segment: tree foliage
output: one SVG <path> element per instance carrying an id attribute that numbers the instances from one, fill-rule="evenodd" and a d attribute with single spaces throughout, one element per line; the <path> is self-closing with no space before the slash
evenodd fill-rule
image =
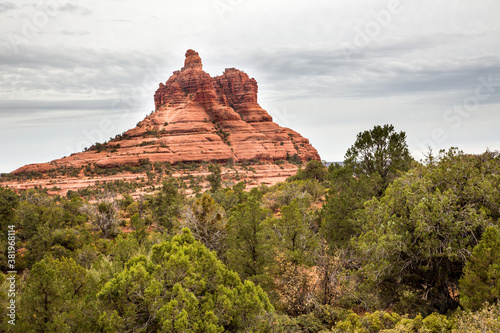
<path id="1" fill-rule="evenodd" d="M 380 332 L 389 333 L 451 333 L 453 328 L 453 324 L 446 316 L 434 313 L 424 318 L 419 314 L 413 318 L 409 318 L 406 314 L 402 316 L 394 312 L 376 311 L 372 313 L 367 313 L 361 316 L 351 311 L 347 318 L 337 323 L 332 331 L 337 333 L 357 333 L 361 332 L 372 333 Z"/>
<path id="2" fill-rule="evenodd" d="M 271 214 L 270 210 L 262 208 L 258 199 L 251 195 L 247 201 L 236 206 L 232 212 L 228 222 L 228 245 L 227 258 L 229 267 L 238 273 L 242 279 L 249 279 L 257 283 L 268 284 L 269 274 L 269 266 L 272 259 L 272 245 L 270 241 L 271 232 L 268 226 L 267 221 Z"/>
<path id="3" fill-rule="evenodd" d="M 137 257 L 129 262 L 126 269 L 108 282 L 98 295 L 106 307 L 105 314 L 100 319 L 105 320 L 109 330 L 119 330 L 123 332 L 144 332 L 155 331 L 178 332 L 213 332 L 255 330 L 265 331 L 270 324 L 266 319 L 269 313 L 273 313 L 273 308 L 264 292 L 249 281 L 242 283 L 237 274 L 231 271 L 217 259 L 215 254 L 194 239 L 189 229 L 184 229 L 181 235 L 176 236 L 170 241 L 154 246 L 151 258 Z"/>
<path id="4" fill-rule="evenodd" d="M 349 167 L 332 165 L 329 169 L 330 185 L 321 213 L 322 220 L 321 233 L 325 238 L 332 249 L 348 247 L 350 241 L 352 237 L 359 236 L 362 230 L 362 226 L 357 216 L 364 207 L 364 202 L 376 196 L 380 189 L 380 177 L 376 174 L 370 176 L 364 175 L 353 177 L 352 171 Z"/>
<path id="5" fill-rule="evenodd" d="M 460 281 L 459 289 L 460 293 L 460 303 L 464 308 L 472 310 L 478 310 L 487 302 L 491 304 L 498 302 L 500 299 L 500 232 L 497 226 L 487 228 L 478 244 L 473 250 L 470 260 L 466 264 L 464 270 L 464 274 Z"/>
<path id="6" fill-rule="evenodd" d="M 83 211 L 88 214 L 91 218 L 91 220 L 97 229 L 100 231 L 103 238 L 108 238 L 116 235 L 118 231 L 117 227 L 119 223 L 118 210 L 117 203 L 109 198 L 101 200 L 94 205 L 88 205 L 84 206 Z"/>
<path id="7" fill-rule="evenodd" d="M 11 190 L 1 187 L 0 188 L 0 231 L 5 234 L 7 233 L 7 226 L 12 223 L 13 219 L 15 215 L 15 210 L 19 203 L 19 199 L 17 194 Z"/>
<path id="8" fill-rule="evenodd" d="M 324 194 L 324 188 L 317 180 L 300 180 L 277 184 L 270 188 L 268 192 L 264 194 L 262 200 L 265 207 L 277 211 L 282 207 L 291 204 L 292 200 L 298 199 L 304 202 L 311 202 L 318 201 Z"/>
<path id="9" fill-rule="evenodd" d="M 276 247 L 278 252 L 284 254 L 285 258 L 295 264 L 306 264 L 311 263 L 312 257 L 311 255 L 318 243 L 317 235 L 311 230 L 310 215 L 307 211 L 308 204 L 295 198 L 288 206 L 283 206 L 281 210 L 281 217 L 272 221 L 272 227 L 276 241 Z"/>
<path id="10" fill-rule="evenodd" d="M 307 164 L 303 170 L 301 167 L 295 175 L 288 178 L 288 181 L 300 180 L 313 179 L 322 182 L 326 181 L 328 174 L 326 166 L 320 161 L 314 160 L 310 160 Z"/>
<path id="11" fill-rule="evenodd" d="M 216 251 L 219 255 L 223 255 L 225 247 L 225 240 L 227 233 L 227 220 L 226 215 L 222 207 L 218 205 L 212 197 L 205 192 L 201 197 L 196 199 L 193 204 L 187 207 L 184 213 L 184 218 L 182 222 L 183 226 L 190 229 L 195 239 L 203 243 L 209 250 Z"/>
<path id="12" fill-rule="evenodd" d="M 16 264 L 19 268 L 28 267 L 40 260 L 47 254 L 60 258 L 67 255 L 82 246 L 82 240 L 85 236 L 81 229 L 89 217 L 83 210 L 83 202 L 80 198 L 75 197 L 70 200 L 58 197 L 51 197 L 44 191 L 31 189 L 25 192 L 19 197 L 20 201 L 13 221 L 16 225 L 17 230 L 16 235 L 26 249 L 25 255 L 18 256 Z"/>
<path id="13" fill-rule="evenodd" d="M 37 234 L 39 228 L 44 227 L 54 230 L 64 228 L 79 226 L 86 222 L 88 219 L 85 213 L 80 211 L 84 202 L 79 198 L 73 198 L 69 200 L 49 196 L 46 192 L 32 189 L 22 194 L 19 205 L 16 210 L 16 214 L 15 221 L 18 225 L 19 229 L 19 237 L 24 240 L 28 240 Z"/>
<path id="14" fill-rule="evenodd" d="M 83 267 L 79 266 L 74 260 L 66 258 L 60 259 L 53 259 L 49 255 L 34 265 L 22 293 L 20 309 L 20 326 L 23 331 L 34 332 L 86 332 L 97 331 L 97 325 L 98 311 L 96 305 L 94 282 Z"/>
<path id="15" fill-rule="evenodd" d="M 381 177 L 383 186 L 386 187 L 391 181 L 397 177 L 399 171 L 408 171 L 413 160 L 409 152 L 406 140 L 406 134 L 402 131 L 398 133 L 394 131 L 394 125 L 377 126 L 371 130 L 362 132 L 358 134 L 355 143 L 346 151 L 344 164 L 353 169 L 358 176 L 363 174 L 369 176 L 376 173 Z"/>
<path id="16" fill-rule="evenodd" d="M 500 153 L 488 151 L 480 155 L 467 155 L 454 148 L 419 164 L 408 159 L 404 132 L 396 133 L 392 126 L 386 125 L 362 133 L 346 155 L 346 165 L 331 165 L 327 171 L 322 162 L 311 161 L 285 182 L 246 190 L 245 181 L 224 189 L 219 165 L 210 165 L 210 190 L 201 195 L 198 188 L 188 195 L 176 188 L 186 186 L 181 179 L 168 178 L 155 194 L 130 193 L 131 187 L 107 183 L 100 188 L 70 192 L 63 198 L 44 189 L 19 190 L 20 194 L 0 187 L 0 224 L 16 226 L 16 286 L 17 324 L 10 331 L 31 332 L 392 332 L 465 332 L 498 330 L 499 315 L 500 245 Z M 0 272 L 0 304 L 4 315 L 9 301 L 10 282 Z M 162 166 L 156 162 L 154 169 L 145 164 L 150 187 L 163 176 Z M 200 185 L 203 178 L 187 174 L 191 188 Z M 178 166 L 194 170 L 201 165 Z M 5 234 L 0 247 L 7 248 Z"/>
<path id="17" fill-rule="evenodd" d="M 208 165 L 208 170 L 210 173 L 207 177 L 207 179 L 210 185 L 212 193 L 217 191 L 221 188 L 222 184 L 221 168 L 220 167 L 217 163 L 212 163 Z"/>
<path id="18" fill-rule="evenodd" d="M 426 167 L 422 166 L 412 170 L 391 184 L 381 199 L 373 199 L 366 203 L 364 214 L 362 218 L 363 233 L 355 242 L 363 265 L 362 270 L 367 278 L 379 292 L 384 304 L 395 304 L 408 311 L 418 308 L 422 311 L 438 311 L 443 313 L 458 306 L 457 297 L 457 284 L 465 264 L 469 258 L 472 249 L 477 243 L 486 227 L 495 222 L 497 213 L 487 209 L 498 205 L 498 189 L 500 170 L 499 158 L 467 156 L 455 150 L 451 150 L 447 153 L 442 153 L 437 164 Z"/>
<path id="19" fill-rule="evenodd" d="M 161 226 L 167 229 L 167 231 L 171 232 L 176 224 L 176 220 L 180 213 L 182 200 L 177 188 L 177 185 L 174 178 L 170 177 L 162 182 L 161 190 L 153 197 L 151 204 L 152 215 L 154 220 Z"/>
<path id="20" fill-rule="evenodd" d="M 8 226 L 13 224 L 16 211 L 15 210 L 19 204 L 19 199 L 17 194 L 11 190 L 0 187 L 0 248 L 1 246 L 0 255 L 0 268 L 2 271 L 6 271 L 7 265 L 7 250 L 8 246 L 7 242 Z"/>
<path id="21" fill-rule="evenodd" d="M 462 312 L 457 315 L 454 321 L 453 333 L 487 332 L 496 332 L 500 331 L 500 304 L 499 303 L 486 306 L 475 312 L 467 311 Z"/>

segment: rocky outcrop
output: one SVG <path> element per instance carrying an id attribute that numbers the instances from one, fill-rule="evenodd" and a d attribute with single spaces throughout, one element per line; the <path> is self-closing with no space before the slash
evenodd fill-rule
<path id="1" fill-rule="evenodd" d="M 91 164 L 101 167 L 114 167 L 124 165 L 138 165 L 148 160 L 152 162 L 167 162 L 174 164 L 179 162 L 224 161 L 231 159 L 235 161 L 255 160 L 266 161 L 284 160 L 291 156 L 307 161 L 312 159 L 319 160 L 319 155 L 309 141 L 293 130 L 281 127 L 272 121 L 272 117 L 257 104 L 258 86 L 256 81 L 245 73 L 234 68 L 226 69 L 222 75 L 213 78 L 202 69 L 202 62 L 198 53 L 188 49 L 183 69 L 175 72 L 165 83 L 160 83 L 159 88 L 154 95 L 155 111 L 136 126 L 106 143 L 93 146 L 90 150 L 72 155 L 49 163 L 28 165 L 18 169 L 14 173 L 37 171 L 43 172 L 63 166 L 79 167 Z"/>

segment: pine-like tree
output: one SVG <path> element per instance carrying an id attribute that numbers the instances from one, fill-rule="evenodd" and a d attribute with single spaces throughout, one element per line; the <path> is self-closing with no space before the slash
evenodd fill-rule
<path id="1" fill-rule="evenodd" d="M 492 304 L 500 300 L 500 232 L 498 227 L 488 227 L 484 233 L 478 245 L 474 247 L 471 257 L 465 266 L 464 270 L 464 274 L 459 283 L 460 303 L 464 308 L 475 311 L 481 308 L 485 302 Z"/>

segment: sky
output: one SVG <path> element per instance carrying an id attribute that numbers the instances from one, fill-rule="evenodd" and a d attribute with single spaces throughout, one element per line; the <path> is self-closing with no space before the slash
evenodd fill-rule
<path id="1" fill-rule="evenodd" d="M 294 129 L 310 140 L 324 161 L 342 161 L 347 150 L 355 141 L 358 133 L 382 124 L 393 124 L 396 131 L 405 131 L 411 154 L 419 161 L 431 147 L 434 152 L 456 146 L 469 154 L 500 149 L 500 2 L 496 0 L 420 0 L 285 0 L 160 0 L 90 0 L 77 2 L 65 0 L 17 0 L 0 2 L 0 172 L 10 172 L 26 164 L 46 162 L 80 151 L 98 141 L 102 142 L 132 127 L 154 109 L 153 95 L 160 82 L 165 82 L 174 71 L 182 68 L 186 49 L 199 51 L 206 72 L 213 76 L 220 75 L 227 68 L 238 68 L 257 80 L 259 87 L 259 103 L 279 125 Z"/>

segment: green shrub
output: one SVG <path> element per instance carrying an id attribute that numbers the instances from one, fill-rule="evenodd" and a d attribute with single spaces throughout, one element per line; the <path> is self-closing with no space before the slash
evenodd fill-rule
<path id="1" fill-rule="evenodd" d="M 339 322 L 335 327 L 334 332 L 348 332 L 367 333 L 371 333 L 380 332 L 381 330 L 390 329 L 395 327 L 397 323 L 401 322 L 402 317 L 396 313 L 391 313 L 379 311 L 372 313 L 368 313 L 362 316 L 360 316 L 355 313 L 351 311 L 347 318 L 344 320 Z"/>
<path id="2" fill-rule="evenodd" d="M 271 332 L 270 323 L 265 319 L 275 311 L 262 289 L 249 281 L 242 282 L 236 273 L 230 270 L 210 251 L 194 238 L 188 229 L 184 229 L 180 235 L 176 236 L 170 241 L 155 245 L 149 258 L 142 256 L 131 259 L 126 265 L 125 270 L 117 274 L 102 287 L 98 295 L 104 306 L 101 318 L 106 331 L 122 331 L 125 327 L 129 332 L 150 331 L 179 332 L 242 332 L 246 330 L 256 332 Z"/>
<path id="3" fill-rule="evenodd" d="M 486 306 L 475 312 L 469 312 L 469 311 L 460 313 L 455 317 L 454 324 L 453 333 L 485 332 L 500 332 L 500 304 Z"/>
<path id="4" fill-rule="evenodd" d="M 444 315 L 433 313 L 423 319 L 423 332 L 430 333 L 436 333 L 451 332 L 452 325 L 451 321 L 447 319 L 448 318 Z"/>
<path id="5" fill-rule="evenodd" d="M 400 315 L 394 312 L 388 312 L 378 311 L 371 313 L 367 313 L 361 316 L 351 311 L 347 318 L 337 323 L 332 332 L 345 333 L 374 333 L 378 332 L 391 333 L 415 333 L 439 333 L 452 332 L 452 321 L 445 316 L 435 313 L 432 314 L 423 319 L 420 314 L 411 319 L 406 315 Z"/>
<path id="6" fill-rule="evenodd" d="M 500 297 L 500 232 L 497 227 L 488 227 L 484 233 L 478 245 L 474 247 L 470 260 L 466 264 L 464 270 L 464 274 L 459 282 L 460 302 L 463 307 L 470 310 L 476 310 L 481 308 L 485 302 L 493 303 L 498 301 Z"/>

